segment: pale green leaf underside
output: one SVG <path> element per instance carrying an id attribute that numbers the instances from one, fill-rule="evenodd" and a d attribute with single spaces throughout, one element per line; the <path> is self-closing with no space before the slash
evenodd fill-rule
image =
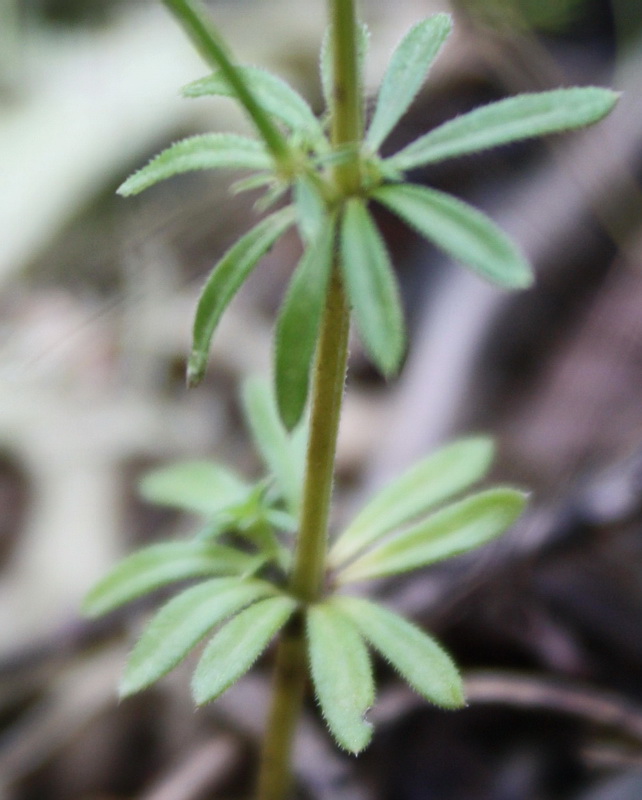
<path id="1" fill-rule="evenodd" d="M 294 184 L 293 199 L 297 214 L 297 222 L 303 241 L 309 243 L 315 239 L 322 229 L 327 217 L 327 210 L 326 205 L 315 184 L 307 176 L 299 176 Z"/>
<path id="2" fill-rule="evenodd" d="M 286 427 L 291 430 L 300 420 L 305 408 L 308 391 L 310 370 L 314 356 L 319 328 L 327 292 L 328 281 L 332 266 L 335 231 L 334 218 L 327 218 L 323 227 L 316 239 L 308 246 L 292 278 L 276 323 L 274 371 L 277 401 L 280 415 Z"/>
<path id="3" fill-rule="evenodd" d="M 353 623 L 342 613 L 328 603 L 311 606 L 307 615 L 307 631 L 311 673 L 317 698 L 323 715 L 338 745 L 351 752 L 358 753 L 366 747 L 372 737 L 372 727 L 364 718 L 374 701 L 374 684 L 370 659 L 366 645 Z"/>
<path id="4" fill-rule="evenodd" d="M 193 676 L 192 691 L 195 702 L 200 705 L 214 700 L 248 671 L 268 645 L 273 636 L 283 627 L 296 608 L 296 601 L 289 597 L 279 596 L 258 602 L 240 613 L 218 631 L 206 648 Z"/>
<path id="5" fill-rule="evenodd" d="M 121 696 L 130 695 L 148 687 L 170 671 L 219 623 L 245 606 L 273 593 L 275 588 L 266 582 L 248 579 L 222 578 L 201 583 L 183 592 L 165 604 L 149 623 L 130 655 L 120 687 Z"/>
<path id="6" fill-rule="evenodd" d="M 137 194 L 157 183 L 178 174 L 196 170 L 218 168 L 263 170 L 270 169 L 273 165 L 272 159 L 262 143 L 236 134 L 220 133 L 214 133 L 189 137 L 172 145 L 150 161 L 147 165 L 134 173 L 116 191 L 125 197 Z"/>
<path id="7" fill-rule="evenodd" d="M 381 85 L 374 114 L 366 138 L 366 146 L 376 151 L 409 107 L 422 85 L 433 62 L 452 28 L 452 21 L 448 14 L 437 14 L 414 25 L 405 36 L 393 54 Z"/>
<path id="8" fill-rule="evenodd" d="M 242 500 L 249 490 L 249 485 L 227 467 L 207 461 L 191 461 L 177 463 L 150 472 L 141 480 L 139 488 L 143 498 L 154 503 L 206 515 L 212 515 L 229 505 Z"/>
<path id="9" fill-rule="evenodd" d="M 205 370 L 212 336 L 224 311 L 240 287 L 260 260 L 294 221 L 294 215 L 292 207 L 287 207 L 274 213 L 262 221 L 235 243 L 225 254 L 214 268 L 207 280 L 199 300 L 194 321 L 192 350 L 188 364 L 188 382 L 191 386 L 196 385 L 202 380 Z"/>
<path id="10" fill-rule="evenodd" d="M 323 134 L 320 124 L 305 99 L 284 80 L 260 68 L 252 66 L 235 66 L 256 99 L 266 112 L 280 121 L 293 131 L 307 131 L 321 138 Z M 219 71 L 189 84 L 181 91 L 185 97 L 199 97 L 211 95 L 235 98 L 236 94 Z"/>
<path id="11" fill-rule="evenodd" d="M 594 87 L 561 89 L 531 94 L 524 94 L 502 100 L 474 110 L 449 121 L 421 137 L 386 161 L 398 169 L 405 170 L 520 140 L 561 132 L 595 123 L 610 113 L 618 98 L 618 94 L 610 90 Z"/>
<path id="12" fill-rule="evenodd" d="M 494 488 L 471 496 L 448 506 L 369 551 L 338 573 L 337 581 L 342 584 L 357 581 L 384 577 L 412 570 L 461 554 L 484 544 L 505 532 L 523 511 L 526 499 L 522 492 L 508 488 Z"/>
<path id="13" fill-rule="evenodd" d="M 346 202 L 341 232 L 341 264 L 349 298 L 364 345 L 372 359 L 385 375 L 390 375 L 398 369 L 405 350 L 405 329 L 403 313 L 396 280 L 387 251 L 377 228 L 362 200 L 354 198 Z"/>
<path id="14" fill-rule="evenodd" d="M 379 605 L 360 598 L 337 595 L 331 602 L 349 617 L 361 633 L 370 643 L 417 692 L 430 702 L 445 708 L 458 708 L 465 704 L 462 681 L 456 666 L 450 657 L 437 642 L 404 618 Z"/>
<path id="15" fill-rule="evenodd" d="M 203 541 L 178 541 L 151 545 L 134 553 L 123 560 L 89 592 L 83 604 L 83 613 L 92 617 L 99 616 L 170 583 L 193 578 L 215 575 L 241 573 L 252 568 L 254 557 L 232 548 Z"/>
<path id="16" fill-rule="evenodd" d="M 529 265 L 513 243 L 489 218 L 472 207 L 447 194 L 425 187 L 409 184 L 398 184 L 382 187 L 373 192 L 372 197 L 385 205 L 412 227 L 453 258 L 481 274 L 484 278 L 507 288 L 526 288 L 532 284 L 532 273 Z"/>
<path id="17" fill-rule="evenodd" d="M 270 384 L 263 379 L 251 378 L 246 381 L 243 388 L 243 405 L 246 418 L 264 462 L 273 475 L 284 498 L 289 512 L 296 516 L 301 502 L 303 467 L 298 449 L 294 445 L 280 418 Z"/>
<path id="18" fill-rule="evenodd" d="M 463 491 L 475 482 L 482 479 L 491 464 L 494 449 L 492 440 L 485 436 L 460 440 L 445 446 L 413 466 L 374 497 L 355 518 L 336 541 L 328 556 L 329 563 L 335 567 L 354 557 L 358 552 L 371 545 L 391 531 L 430 511 L 433 507 Z"/>

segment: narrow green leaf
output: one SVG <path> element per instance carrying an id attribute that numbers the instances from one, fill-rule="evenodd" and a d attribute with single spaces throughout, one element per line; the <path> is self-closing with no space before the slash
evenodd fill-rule
<path id="1" fill-rule="evenodd" d="M 500 487 L 478 493 L 450 505 L 371 550 L 350 564 L 338 574 L 337 581 L 342 584 L 357 581 L 383 577 L 420 568 L 429 564 L 455 556 L 480 546 L 497 537 L 508 529 L 523 511 L 526 501 L 524 493 L 513 489 Z"/>
<path id="2" fill-rule="evenodd" d="M 428 188 L 410 184 L 383 186 L 372 193 L 372 197 L 385 205 L 407 223 L 453 258 L 477 271 L 488 280 L 508 288 L 526 288 L 532 284 L 533 279 L 530 267 L 513 243 L 489 218 L 472 207 L 447 194 Z"/>
<path id="3" fill-rule="evenodd" d="M 142 497 L 150 502 L 206 515 L 212 515 L 231 504 L 240 502 L 246 495 L 249 490 L 249 485 L 230 469 L 216 463 L 205 461 L 189 461 L 173 464 L 153 471 L 144 476 L 140 483 L 139 488 Z"/>
<path id="4" fill-rule="evenodd" d="M 165 604 L 149 623 L 130 655 L 120 687 L 120 695 L 124 697 L 145 689 L 170 671 L 220 622 L 244 607 L 274 593 L 274 587 L 267 582 L 250 579 L 220 578 L 201 583 L 183 592 Z"/>
<path id="5" fill-rule="evenodd" d="M 258 189 L 270 184 L 275 180 L 275 176 L 273 172 L 261 172 L 239 180 L 230 185 L 230 192 L 233 194 L 237 194 Z"/>
<path id="6" fill-rule="evenodd" d="M 372 737 L 372 727 L 364 718 L 374 701 L 374 684 L 370 660 L 366 645 L 354 624 L 328 602 L 310 607 L 307 616 L 307 631 L 311 672 L 317 698 L 323 715 L 333 736 L 341 747 L 356 754 L 366 747 Z"/>
<path id="7" fill-rule="evenodd" d="M 327 218 L 317 238 L 308 246 L 292 279 L 277 320 L 275 342 L 275 362 L 274 369 L 277 401 L 280 415 L 286 427 L 291 430 L 300 422 L 307 399 L 310 371 L 313 359 L 333 261 L 335 229 L 334 218 Z"/>
<path id="8" fill-rule="evenodd" d="M 194 321 L 192 351 L 188 362 L 187 377 L 189 386 L 195 386 L 202 380 L 205 371 L 211 340 L 217 325 L 225 309 L 258 262 L 295 220 L 292 207 L 287 207 L 274 213 L 262 221 L 235 243 L 220 260 L 208 278 L 199 300 Z"/>
<path id="9" fill-rule="evenodd" d="M 354 198 L 347 201 L 341 232 L 341 263 L 349 298 L 352 305 L 363 342 L 372 359 L 385 375 L 391 375 L 398 369 L 405 350 L 405 329 L 403 313 L 396 280 L 386 248 L 374 222 L 362 200 Z"/>
<path id="10" fill-rule="evenodd" d="M 257 100 L 266 112 L 280 121 L 293 131 L 306 131 L 313 134 L 318 138 L 324 138 L 321 126 L 305 99 L 284 80 L 263 69 L 252 66 L 237 66 L 235 67 L 251 90 Z M 189 84 L 181 90 L 184 96 L 193 98 L 212 95 L 235 98 L 236 94 L 220 71 Z"/>
<path id="11" fill-rule="evenodd" d="M 221 629 L 207 646 L 193 676 L 192 691 L 195 702 L 200 705 L 214 700 L 249 670 L 268 645 L 271 639 L 287 621 L 296 608 L 296 601 L 289 597 L 277 596 L 254 604 L 236 616 Z"/>
<path id="12" fill-rule="evenodd" d="M 328 556 L 329 563 L 335 567 L 354 557 L 358 552 L 371 545 L 391 531 L 426 513 L 437 505 L 461 492 L 483 477 L 491 464 L 494 450 L 492 439 L 485 437 L 460 439 L 445 446 L 413 466 L 381 491 L 364 507 L 336 541 Z"/>
<path id="13" fill-rule="evenodd" d="M 203 541 L 174 541 L 151 545 L 136 552 L 124 559 L 99 582 L 88 594 L 83 604 L 83 613 L 91 617 L 99 616 L 170 583 L 192 578 L 215 575 L 240 573 L 251 568 L 253 556 L 232 548 Z"/>
<path id="14" fill-rule="evenodd" d="M 334 69 L 332 51 L 332 28 L 331 26 L 326 29 L 322 42 L 320 57 L 320 69 L 322 90 L 327 110 L 330 111 L 333 106 L 333 101 Z M 365 24 L 359 23 L 359 37 L 357 45 L 359 80 L 362 85 L 363 82 L 364 68 L 369 46 L 370 32 Z"/>
<path id="15" fill-rule="evenodd" d="M 134 173 L 118 188 L 117 192 L 123 196 L 135 195 L 155 184 L 177 174 L 195 170 L 219 168 L 234 169 L 250 169 L 263 170 L 272 168 L 273 162 L 265 147 L 261 142 L 234 134 L 222 133 L 214 133 L 189 137 L 172 145 L 150 161 L 147 165 Z"/>
<path id="16" fill-rule="evenodd" d="M 538 93 L 517 95 L 479 108 L 446 122 L 410 144 L 387 161 L 398 169 L 405 170 L 520 140 L 561 132 L 595 123 L 611 112 L 619 96 L 617 92 L 601 88 L 588 87 L 561 89 Z"/>
<path id="17" fill-rule="evenodd" d="M 436 641 L 402 617 L 379 605 L 360 598 L 337 595 L 331 602 L 350 618 L 360 632 L 418 693 L 435 705 L 446 708 L 458 708 L 465 704 L 462 682 L 456 666 L 450 657 Z"/>
<path id="18" fill-rule="evenodd" d="M 294 203 L 297 213 L 297 223 L 303 240 L 308 244 L 314 240 L 322 229 L 327 217 L 327 210 L 326 205 L 315 184 L 306 176 L 298 176 L 294 186 Z"/>
<path id="19" fill-rule="evenodd" d="M 452 28 L 451 16 L 441 13 L 415 24 L 405 36 L 393 54 L 380 88 L 374 114 L 366 138 L 367 146 L 376 151 L 409 107 L 422 85 L 430 68 Z"/>
<path id="20" fill-rule="evenodd" d="M 274 475 L 281 494 L 284 498 L 289 512 L 296 517 L 300 505 L 303 475 L 303 466 L 288 434 L 281 421 L 270 384 L 261 378 L 251 378 L 246 381 L 243 388 L 243 405 L 246 418 L 253 435 L 254 440 L 269 471 Z"/>

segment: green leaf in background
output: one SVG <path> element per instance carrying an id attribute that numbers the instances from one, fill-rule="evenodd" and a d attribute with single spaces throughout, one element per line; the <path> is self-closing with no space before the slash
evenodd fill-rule
<path id="1" fill-rule="evenodd" d="M 254 66 L 237 66 L 236 67 L 256 99 L 266 112 L 280 121 L 293 131 L 305 131 L 320 139 L 324 137 L 321 126 L 305 99 L 284 80 L 265 70 Z M 193 98 L 211 95 L 236 98 L 236 94 L 219 71 L 193 82 L 183 88 L 182 95 Z"/>
<path id="2" fill-rule="evenodd" d="M 391 531 L 427 512 L 440 503 L 454 496 L 484 477 L 492 461 L 494 449 L 492 440 L 486 436 L 458 440 L 436 451 L 412 467 L 377 494 L 361 511 L 339 537 L 331 549 L 328 558 L 330 565 L 335 567 L 354 557 L 358 552 L 369 546 Z"/>
<path id="3" fill-rule="evenodd" d="M 382 606 L 360 598 L 337 595 L 331 602 L 351 619 L 360 632 L 370 643 L 393 667 L 410 686 L 431 703 L 444 708 L 458 708 L 465 704 L 462 681 L 456 666 L 448 654 L 430 637 L 413 624 Z"/>
<path id="4" fill-rule="evenodd" d="M 309 608 L 307 615 L 307 630 L 311 672 L 315 690 L 321 710 L 333 736 L 341 747 L 353 753 L 358 753 L 366 747 L 372 737 L 372 727 L 364 718 L 374 701 L 374 684 L 370 659 L 366 646 L 356 627 L 344 614 L 328 603 L 322 603 Z"/>
<path id="5" fill-rule="evenodd" d="M 343 584 L 350 582 L 384 577 L 412 570 L 461 554 L 484 544 L 505 532 L 523 511 L 526 501 L 524 493 L 513 489 L 500 487 L 478 493 L 448 506 L 371 550 L 339 572 L 336 582 Z"/>
<path id="6" fill-rule="evenodd" d="M 304 464 L 300 461 L 300 451 L 295 447 L 280 418 L 269 382 L 259 378 L 250 378 L 244 384 L 242 397 L 245 414 L 255 442 L 268 469 L 273 474 L 290 513 L 296 516 L 300 505 L 301 499 Z"/>
<path id="7" fill-rule="evenodd" d="M 239 614 L 224 626 L 213 638 L 206 648 L 193 676 L 192 691 L 195 702 L 200 706 L 215 699 L 247 672 L 266 648 L 273 637 L 285 624 L 296 608 L 296 601 L 290 597 L 278 596 L 254 604 Z"/>
<path id="8" fill-rule="evenodd" d="M 259 189 L 271 184 L 275 181 L 275 174 L 272 172 L 261 172 L 236 181 L 229 187 L 232 194 L 239 194 L 248 191 Z"/>
<path id="9" fill-rule="evenodd" d="M 597 87 L 559 89 L 538 93 L 517 95 L 479 108 L 446 122 L 410 144 L 386 161 L 398 169 L 405 170 L 520 140 L 561 132 L 595 123 L 608 114 L 614 106 L 619 96 L 617 92 Z"/>
<path id="10" fill-rule="evenodd" d="M 214 575 L 243 573 L 252 567 L 254 556 L 239 551 L 233 548 L 202 541 L 178 541 L 155 544 L 137 551 L 123 560 L 89 592 L 83 604 L 83 613 L 92 617 L 97 617 L 165 585 L 187 579 Z"/>
<path id="11" fill-rule="evenodd" d="M 153 159 L 144 167 L 134 173 L 118 188 L 117 192 L 123 196 L 135 195 L 155 184 L 177 174 L 195 170 L 219 168 L 264 170 L 273 168 L 272 159 L 261 142 L 234 134 L 222 133 L 214 133 L 189 137 L 170 146 Z"/>
<path id="12" fill-rule="evenodd" d="M 315 184 L 306 176 L 299 176 L 294 185 L 294 203 L 297 213 L 297 222 L 303 241 L 308 244 L 315 239 L 322 229 L 327 216 L 326 205 Z"/>
<path id="13" fill-rule="evenodd" d="M 138 486 L 142 497 L 150 502 L 209 516 L 214 514 L 231 504 L 239 502 L 245 497 L 250 488 L 248 484 L 227 467 L 209 461 L 190 461 L 177 463 L 153 471 L 145 475 Z"/>
<path id="14" fill-rule="evenodd" d="M 341 232 L 341 262 L 347 290 L 363 342 L 372 359 L 385 375 L 391 375 L 398 369 L 405 350 L 405 329 L 403 313 L 396 279 L 382 238 L 362 199 L 353 198 L 346 202 Z"/>
<path id="15" fill-rule="evenodd" d="M 372 197 L 386 206 L 412 227 L 453 258 L 475 270 L 487 279 L 507 288 L 526 288 L 532 284 L 533 277 L 530 267 L 511 240 L 486 216 L 471 206 L 458 200 L 450 195 L 425 187 L 409 184 L 400 184 L 381 187 L 372 193 Z"/>
<path id="16" fill-rule="evenodd" d="M 121 697 L 130 695 L 148 687 L 170 671 L 219 623 L 245 606 L 271 594 L 275 591 L 273 586 L 267 582 L 249 579 L 221 578 L 201 583 L 183 592 L 165 604 L 149 623 L 130 655 L 120 687 Z"/>
<path id="17" fill-rule="evenodd" d="M 333 261 L 335 230 L 335 219 L 326 217 L 322 229 L 314 241 L 309 244 L 292 278 L 277 321 L 274 353 L 275 359 L 274 370 L 277 401 L 280 415 L 286 427 L 290 430 L 298 424 L 305 408 L 308 392 L 309 379 Z"/>
<path id="18" fill-rule="evenodd" d="M 452 29 L 452 23 L 450 15 L 441 13 L 415 24 L 405 36 L 393 54 L 383 79 L 373 117 L 365 141 L 366 145 L 374 151 L 378 150 L 382 143 L 406 111 L 419 91 L 435 58 Z"/>
<path id="19" fill-rule="evenodd" d="M 332 59 L 332 27 L 330 26 L 326 31 L 322 41 L 320 57 L 320 69 L 322 90 L 327 110 L 330 111 L 333 106 L 333 81 L 334 67 Z M 370 33 L 367 26 L 359 22 L 358 31 L 357 53 L 358 61 L 358 71 L 360 84 L 362 85 L 365 65 L 369 45 Z"/>
<path id="20" fill-rule="evenodd" d="M 189 386 L 196 386 L 203 378 L 213 334 L 224 311 L 240 287 L 260 260 L 294 221 L 294 213 L 292 207 L 287 207 L 274 213 L 262 221 L 235 243 L 225 254 L 215 267 L 208 278 L 199 300 L 194 321 L 192 351 L 188 362 L 187 377 Z"/>

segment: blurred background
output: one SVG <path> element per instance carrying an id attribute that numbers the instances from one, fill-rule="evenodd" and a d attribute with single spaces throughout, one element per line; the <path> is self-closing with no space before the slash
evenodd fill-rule
<path id="1" fill-rule="evenodd" d="M 630 800 L 642 798 L 642 164 L 642 4 L 635 0 L 363 0 L 361 9 L 373 32 L 366 81 L 373 94 L 392 49 L 410 24 L 438 10 L 452 11 L 456 28 L 425 89 L 387 146 L 395 149 L 448 117 L 515 92 L 594 83 L 625 92 L 614 115 L 593 129 L 435 165 L 412 176 L 478 204 L 519 242 L 538 272 L 536 288 L 513 296 L 486 286 L 382 213 L 380 220 L 395 258 L 411 332 L 411 346 L 400 378 L 386 384 L 369 366 L 355 337 L 339 451 L 336 520 L 346 519 L 376 487 L 447 438 L 467 430 L 494 433 L 501 449 L 494 477 L 533 489 L 530 511 L 512 532 L 480 554 L 373 588 L 383 600 L 425 624 L 445 641 L 465 670 L 470 706 L 459 714 L 434 711 L 398 685 L 382 662 L 374 744 L 358 761 L 333 749 L 311 703 L 303 722 L 297 757 L 300 798 L 343 800 Z M 214 705 L 195 713 L 188 693 L 189 663 L 144 695 L 117 704 L 115 689 L 127 650 L 153 605 L 140 604 L 96 623 L 80 620 L 77 607 L 84 593 L 121 555 L 144 543 L 189 531 L 194 521 L 146 505 L 137 497 L 137 481 L 148 468 L 179 458 L 214 457 L 252 475 L 259 469 L 238 411 L 237 391 L 244 376 L 269 369 L 273 320 L 300 247 L 293 236 L 271 252 L 232 305 L 217 335 L 205 384 L 187 393 L 183 378 L 193 310 L 204 277 L 222 251 L 255 219 L 254 196 L 228 194 L 226 175 L 198 173 L 178 177 L 127 201 L 113 193 L 124 177 L 172 140 L 201 131 L 247 129 L 245 118 L 226 100 L 180 100 L 179 87 L 208 72 L 168 14 L 153 0 L 0 0 L 0 800 L 192 800 L 249 798 L 269 683 L 269 657 Z M 317 49 L 325 26 L 324 3 L 301 0 L 221 0 L 208 4 L 240 61 L 270 67 L 302 91 L 321 112 Z"/>

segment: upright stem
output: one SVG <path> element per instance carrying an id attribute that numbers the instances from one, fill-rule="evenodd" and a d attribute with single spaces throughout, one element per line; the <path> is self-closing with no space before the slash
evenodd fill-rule
<path id="1" fill-rule="evenodd" d="M 265 144 L 277 161 L 287 163 L 289 157 L 290 149 L 285 138 L 270 117 L 256 100 L 252 92 L 230 58 L 225 45 L 201 4 L 196 0 L 162 0 L 175 16 L 188 34 L 203 57 L 215 69 L 219 69 L 234 91 L 236 96 L 248 113 L 264 140 Z"/>
<path id="2" fill-rule="evenodd" d="M 345 378 L 349 327 L 349 312 L 341 275 L 340 263 L 336 260 L 323 316 L 312 384 L 311 417 L 301 518 L 294 566 L 289 579 L 289 589 L 306 605 L 317 601 L 322 596 L 327 546 L 328 523 L 334 474 L 334 465 Z M 307 677 L 305 634 L 302 615 L 296 618 L 281 637 L 277 651 L 272 702 L 265 736 L 259 778 L 258 800 L 286 800 L 291 784 L 291 752 L 295 729 L 302 705 Z M 358 35 L 354 0 L 329 0 L 332 31 L 334 80 L 332 118 L 332 142 L 335 147 L 359 143 L 361 136 L 361 96 L 357 59 Z M 357 192 L 360 180 L 358 155 L 355 148 L 354 157 L 336 166 L 334 174 L 337 193 L 345 197 Z"/>

